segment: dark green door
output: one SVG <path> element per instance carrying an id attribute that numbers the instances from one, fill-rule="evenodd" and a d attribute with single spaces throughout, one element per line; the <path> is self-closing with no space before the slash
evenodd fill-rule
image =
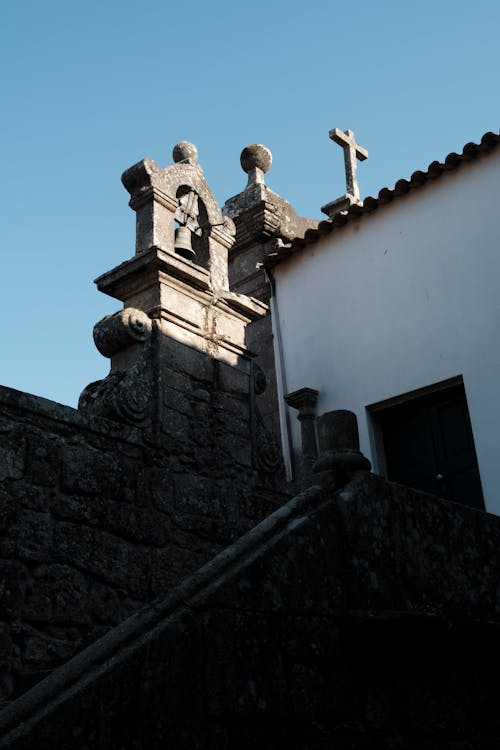
<path id="1" fill-rule="evenodd" d="M 467 403 L 463 386 L 458 386 L 411 400 L 402 404 L 382 411 L 379 416 L 383 437 L 388 479 L 473 507 L 484 509 L 484 503 Z"/>

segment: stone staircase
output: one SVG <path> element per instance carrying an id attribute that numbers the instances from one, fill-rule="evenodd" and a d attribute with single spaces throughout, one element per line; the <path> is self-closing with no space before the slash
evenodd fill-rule
<path id="1" fill-rule="evenodd" d="M 500 618 L 498 596 L 500 518 L 394 485 L 365 471 L 355 473 L 341 489 L 315 485 L 283 506 L 165 596 L 129 618 L 10 705 L 0 715 L 0 750 L 120 749 L 187 748 L 409 748 L 491 748 L 500 746 L 500 722 L 496 702 L 498 679 Z"/>

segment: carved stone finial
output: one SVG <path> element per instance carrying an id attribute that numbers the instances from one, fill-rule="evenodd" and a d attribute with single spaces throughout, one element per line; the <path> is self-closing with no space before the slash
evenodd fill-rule
<path id="1" fill-rule="evenodd" d="M 264 175 L 269 169 L 272 163 L 272 155 L 270 150 L 265 146 L 261 144 L 251 144 L 243 149 L 240 157 L 240 161 L 242 168 L 248 175 L 248 183 L 247 187 L 254 184 L 264 184 Z"/>
<path id="2" fill-rule="evenodd" d="M 314 473 L 319 481 L 325 483 L 333 482 L 337 488 L 343 486 L 356 471 L 370 471 L 372 465 L 359 449 L 359 436 L 356 416 L 353 412 L 345 410 L 336 410 L 324 414 L 316 420 L 318 440 L 320 455 L 313 468 Z"/>
<path id="3" fill-rule="evenodd" d="M 317 418 L 317 428 L 319 448 L 321 453 L 330 453 L 344 450 L 359 451 L 359 435 L 356 415 L 352 411 L 346 410 L 334 410 L 326 413 Z"/>
<path id="4" fill-rule="evenodd" d="M 173 149 L 173 159 L 175 163 L 183 162 L 187 162 L 193 164 L 197 163 L 198 157 L 198 151 L 195 145 L 187 141 L 183 141 L 176 144 Z"/>

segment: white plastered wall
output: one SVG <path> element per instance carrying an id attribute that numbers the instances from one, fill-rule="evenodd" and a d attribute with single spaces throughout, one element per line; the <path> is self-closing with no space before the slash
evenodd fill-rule
<path id="1" fill-rule="evenodd" d="M 318 414 L 335 409 L 352 409 L 358 416 L 361 449 L 372 461 L 367 406 L 459 375 L 463 375 L 487 511 L 500 514 L 500 471 L 498 430 L 500 423 L 500 150 L 455 170 L 331 234 L 276 267 L 274 271 L 288 392 L 308 386 L 319 390 Z M 296 412 L 291 411 L 295 448 L 300 441 Z"/>

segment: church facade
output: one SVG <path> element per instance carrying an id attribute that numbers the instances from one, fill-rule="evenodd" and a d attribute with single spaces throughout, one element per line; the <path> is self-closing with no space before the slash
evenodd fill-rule
<path id="1" fill-rule="evenodd" d="M 281 246 L 265 261 L 274 277 L 276 324 L 281 341 L 282 370 L 288 392 L 307 387 L 318 391 L 317 412 L 341 408 L 353 409 L 358 418 L 362 450 L 372 461 L 376 472 L 396 481 L 500 514 L 500 483 L 496 429 L 500 416 L 497 386 L 500 369 L 500 348 L 497 343 L 500 315 L 497 282 L 500 272 L 499 236 L 500 164 L 499 136 L 488 132 L 478 144 L 467 144 L 461 154 L 450 154 L 443 163 L 433 162 L 425 172 L 415 172 L 409 180 L 400 180 L 392 191 L 384 187 L 376 198 L 353 202 L 301 238 Z M 292 417 L 290 433 L 283 433 L 297 455 L 301 445 L 300 424 Z"/>

